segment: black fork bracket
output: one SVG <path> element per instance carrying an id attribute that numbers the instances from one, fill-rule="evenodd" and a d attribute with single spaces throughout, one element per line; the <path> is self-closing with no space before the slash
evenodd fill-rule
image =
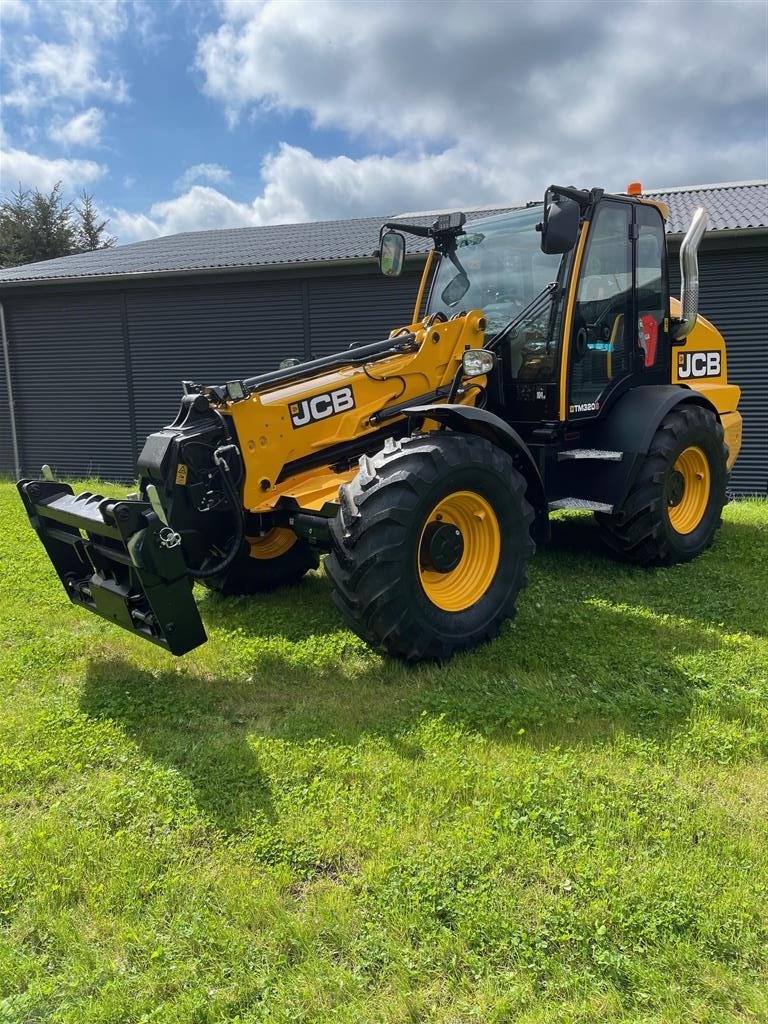
<path id="1" fill-rule="evenodd" d="M 18 488 L 31 523 L 44 546 L 71 601 L 160 646 L 175 655 L 182 655 L 205 642 L 207 638 L 192 592 L 192 582 L 185 567 L 178 534 L 157 517 L 149 502 L 133 499 L 113 499 L 88 492 L 76 495 L 69 485 L 45 479 L 19 481 Z"/>

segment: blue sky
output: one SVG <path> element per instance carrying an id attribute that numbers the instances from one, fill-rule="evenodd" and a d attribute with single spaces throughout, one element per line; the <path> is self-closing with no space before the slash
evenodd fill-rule
<path id="1" fill-rule="evenodd" d="M 619 189 L 635 179 L 651 187 L 768 177 L 766 34 L 766 4 L 758 0 L 701 3 L 497 2 L 344 2 L 340 0 L 229 0 L 221 3 L 138 0 L 2 0 L 2 187 L 48 187 L 60 179 L 68 197 L 85 188 L 93 194 L 122 242 L 196 228 L 382 214 L 407 210 L 522 202 L 538 197 L 552 179 Z"/>

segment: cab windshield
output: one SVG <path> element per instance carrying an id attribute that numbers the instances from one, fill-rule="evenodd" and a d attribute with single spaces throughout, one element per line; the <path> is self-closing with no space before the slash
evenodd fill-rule
<path id="1" fill-rule="evenodd" d="M 478 220 L 466 225 L 465 233 L 457 238 L 456 258 L 467 277 L 462 286 L 459 268 L 447 257 L 442 257 L 431 292 L 429 313 L 441 312 L 449 318 L 457 312 L 478 309 L 484 312 L 487 322 L 487 337 L 491 337 L 517 316 L 550 283 L 557 279 L 561 256 L 541 252 L 541 236 L 534 227 L 542 218 L 542 206 L 537 206 Z"/>

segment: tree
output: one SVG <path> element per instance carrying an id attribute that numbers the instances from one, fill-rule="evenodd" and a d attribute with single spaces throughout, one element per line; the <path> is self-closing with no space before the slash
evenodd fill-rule
<path id="1" fill-rule="evenodd" d="M 106 234 L 106 228 L 109 223 L 108 219 L 100 220 L 92 197 L 84 190 L 80 198 L 80 205 L 75 205 L 74 209 L 79 219 L 79 223 L 77 227 L 78 241 L 78 251 L 84 252 L 113 247 L 116 243 L 116 237 Z"/>
<path id="2" fill-rule="evenodd" d="M 81 252 L 111 247 L 117 240 L 105 232 L 109 220 L 100 220 L 92 197 L 83 191 L 79 204 L 65 203 L 59 181 L 47 195 L 38 189 L 28 190 L 20 186 L 0 203 L 0 266 L 7 267 L 46 260 Z"/>

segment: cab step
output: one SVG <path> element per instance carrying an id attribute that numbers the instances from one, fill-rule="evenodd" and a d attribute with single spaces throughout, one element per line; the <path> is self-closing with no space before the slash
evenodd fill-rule
<path id="1" fill-rule="evenodd" d="M 578 498 L 569 497 L 571 498 L 563 498 L 549 503 L 549 511 L 565 510 L 601 512 L 608 514 L 613 513 L 614 505 Z"/>
<path id="2" fill-rule="evenodd" d="M 557 453 L 557 461 L 578 460 L 596 460 L 616 462 L 622 461 L 625 453 L 621 451 L 590 449 L 572 449 L 563 451 Z"/>

